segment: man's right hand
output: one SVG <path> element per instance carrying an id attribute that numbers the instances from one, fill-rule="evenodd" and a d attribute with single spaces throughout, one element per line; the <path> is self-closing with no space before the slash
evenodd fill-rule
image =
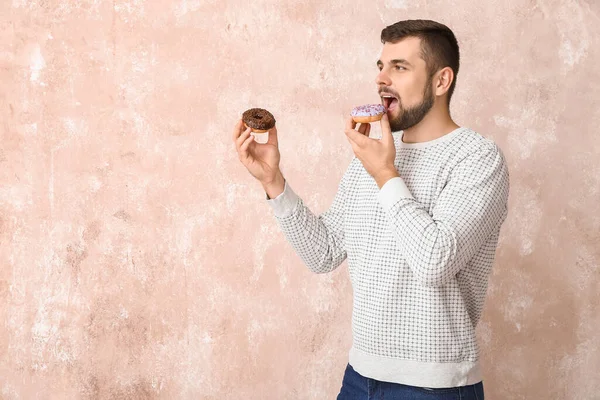
<path id="1" fill-rule="evenodd" d="M 279 168 L 280 154 L 278 147 L 277 128 L 272 128 L 269 132 L 268 143 L 262 144 L 255 142 L 250 128 L 245 128 L 244 124 L 241 119 L 235 126 L 233 134 L 233 139 L 235 143 L 239 159 L 249 172 L 254 177 L 259 181 L 270 198 L 274 198 L 283 192 L 285 183 L 283 176 Z"/>

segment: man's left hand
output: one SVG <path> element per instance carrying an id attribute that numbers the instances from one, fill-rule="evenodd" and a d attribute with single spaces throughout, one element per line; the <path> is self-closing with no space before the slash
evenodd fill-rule
<path id="1" fill-rule="evenodd" d="M 360 124 L 358 130 L 355 129 L 357 124 L 350 116 L 346 124 L 345 133 L 353 149 L 355 155 L 362 163 L 367 172 L 373 177 L 380 188 L 390 179 L 399 176 L 394 164 L 396 154 L 396 150 L 387 115 L 385 113 L 380 122 L 382 134 L 382 139 L 375 139 L 369 138 L 370 124 Z"/>

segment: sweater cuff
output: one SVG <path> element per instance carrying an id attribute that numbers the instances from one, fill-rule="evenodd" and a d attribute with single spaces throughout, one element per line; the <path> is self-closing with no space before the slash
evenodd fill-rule
<path id="1" fill-rule="evenodd" d="M 381 204 L 386 211 L 389 211 L 399 200 L 406 199 L 414 199 L 410 191 L 401 177 L 394 177 L 386 182 L 382 187 L 378 194 L 378 198 Z"/>
<path id="2" fill-rule="evenodd" d="M 275 216 L 279 218 L 285 218 L 291 216 L 297 205 L 300 199 L 299 197 L 292 189 L 288 184 L 286 179 L 284 186 L 284 191 L 280 195 L 273 199 L 269 199 L 267 195 L 267 203 L 270 204 L 274 211 Z"/>

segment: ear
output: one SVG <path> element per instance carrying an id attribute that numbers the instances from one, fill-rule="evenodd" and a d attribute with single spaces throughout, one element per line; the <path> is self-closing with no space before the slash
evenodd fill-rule
<path id="1" fill-rule="evenodd" d="M 452 83 L 454 80 L 454 72 L 450 67 L 446 67 L 437 72 L 435 79 L 434 77 L 435 87 L 435 96 L 442 96 L 448 92 Z"/>

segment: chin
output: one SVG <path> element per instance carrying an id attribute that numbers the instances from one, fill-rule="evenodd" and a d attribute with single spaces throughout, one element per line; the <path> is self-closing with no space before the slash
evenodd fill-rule
<path id="1" fill-rule="evenodd" d="M 402 129 L 397 129 L 398 125 L 401 121 L 401 117 L 399 108 L 391 112 L 389 110 L 387 114 L 388 116 L 388 120 L 390 124 L 391 130 L 394 132 L 401 130 Z M 393 128 L 397 127 L 396 128 L 396 129 Z"/>

